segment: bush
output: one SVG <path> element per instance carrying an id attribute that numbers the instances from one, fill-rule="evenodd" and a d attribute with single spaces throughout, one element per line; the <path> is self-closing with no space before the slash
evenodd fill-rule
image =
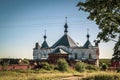
<path id="1" fill-rule="evenodd" d="M 68 71 L 69 66 L 66 60 L 64 59 L 59 59 L 57 63 L 58 70 L 63 71 Z"/>
<path id="2" fill-rule="evenodd" d="M 30 64 L 29 61 L 30 60 L 24 59 L 22 62 L 25 64 L 29 65 Z"/>
<path id="3" fill-rule="evenodd" d="M 52 65 L 51 65 L 46 62 L 45 62 L 41 64 L 41 68 L 47 70 L 52 70 L 53 69 Z"/>
<path id="4" fill-rule="evenodd" d="M 103 64 L 104 62 L 108 67 L 110 65 L 111 61 L 111 59 L 99 59 L 99 66 L 101 67 Z"/>
<path id="5" fill-rule="evenodd" d="M 107 67 L 107 66 L 104 62 L 102 65 L 102 70 L 106 71 Z"/>
<path id="6" fill-rule="evenodd" d="M 85 69 L 90 70 L 98 71 L 100 69 L 94 65 L 87 65 L 85 68 Z"/>
<path id="7" fill-rule="evenodd" d="M 118 69 L 117 67 L 117 72 L 120 73 L 120 66 Z"/>
<path id="8" fill-rule="evenodd" d="M 85 63 L 81 62 L 77 62 L 75 65 L 75 70 L 79 72 L 84 72 L 85 70 Z"/>

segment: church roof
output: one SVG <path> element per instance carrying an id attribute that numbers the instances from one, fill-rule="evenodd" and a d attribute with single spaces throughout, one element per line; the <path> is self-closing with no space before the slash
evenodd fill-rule
<path id="1" fill-rule="evenodd" d="M 54 48 L 58 46 L 62 46 L 73 47 L 77 47 L 77 46 L 70 36 L 66 34 L 64 35 L 51 47 Z"/>
<path id="2" fill-rule="evenodd" d="M 62 54 L 66 54 L 68 53 L 61 48 L 58 48 L 56 49 L 51 53 L 55 54 L 59 54 L 57 53 Z"/>
<path id="3" fill-rule="evenodd" d="M 83 48 L 88 48 L 93 45 L 91 43 L 89 40 L 90 35 L 89 34 L 89 29 L 87 29 L 87 36 L 86 34 L 87 40 L 86 42 L 83 46 Z"/>
<path id="4" fill-rule="evenodd" d="M 45 40 L 42 44 L 41 48 L 48 48 L 49 47 L 46 41 Z"/>
<path id="5" fill-rule="evenodd" d="M 90 48 L 88 47 L 93 45 L 91 43 L 88 39 L 85 44 L 84 43 L 83 48 Z"/>
<path id="6" fill-rule="evenodd" d="M 38 42 L 35 44 L 35 48 L 33 49 L 40 49 L 40 46 Z"/>
<path id="7" fill-rule="evenodd" d="M 46 29 L 45 31 L 45 35 L 43 36 L 44 40 L 44 42 L 42 44 L 41 48 L 49 48 L 49 47 L 46 41 L 47 36 L 46 35 Z"/>

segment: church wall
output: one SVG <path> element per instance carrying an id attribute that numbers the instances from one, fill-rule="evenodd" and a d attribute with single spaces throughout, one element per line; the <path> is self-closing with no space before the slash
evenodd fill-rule
<path id="1" fill-rule="evenodd" d="M 77 60 L 85 59 L 89 59 L 89 54 L 91 54 L 91 58 L 93 59 L 97 59 L 96 53 L 96 49 L 95 48 L 91 49 L 82 49 L 76 48 L 72 48 L 70 49 L 66 49 L 70 54 L 69 55 L 69 59 L 79 59 Z"/>
<path id="2" fill-rule="evenodd" d="M 52 53 L 52 51 L 59 47 L 60 48 L 62 48 L 69 53 L 69 59 L 77 59 L 75 60 L 89 59 L 90 57 L 90 53 L 91 55 L 91 59 L 97 59 L 96 50 L 96 48 L 88 49 L 74 48 L 70 48 L 63 46 L 59 46 L 53 49 L 49 48 L 50 49 L 35 49 L 33 52 L 33 58 L 36 59 L 40 59 L 44 58 L 47 59 L 48 58 L 48 54 L 51 53 Z"/>
<path id="3" fill-rule="evenodd" d="M 48 54 L 52 52 L 54 50 L 52 49 L 35 49 L 37 50 L 33 50 L 33 59 L 43 59 L 41 58 L 47 59 L 48 58 Z"/>

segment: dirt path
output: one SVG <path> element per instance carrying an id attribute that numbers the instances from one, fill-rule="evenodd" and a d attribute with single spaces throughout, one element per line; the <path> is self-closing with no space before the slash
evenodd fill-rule
<path id="1" fill-rule="evenodd" d="M 74 75 L 70 77 L 61 78 L 60 80 L 79 80 L 85 77 L 82 75 Z"/>

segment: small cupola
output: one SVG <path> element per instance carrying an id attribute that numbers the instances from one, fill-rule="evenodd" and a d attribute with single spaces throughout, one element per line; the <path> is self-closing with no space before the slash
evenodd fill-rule
<path id="1" fill-rule="evenodd" d="M 86 42 L 83 46 L 83 48 L 88 48 L 92 47 L 92 45 L 90 41 L 89 40 L 90 35 L 89 34 L 89 29 L 87 29 L 87 36 L 86 34 L 87 40 Z"/>
<path id="2" fill-rule="evenodd" d="M 65 29 L 64 32 L 66 36 L 68 32 L 67 28 L 68 28 L 67 22 L 67 18 L 66 16 L 66 21 L 64 27 Z"/>
<path id="3" fill-rule="evenodd" d="M 90 36 L 89 33 L 89 29 L 87 29 L 87 36 L 86 34 L 87 39 L 88 41 Z"/>
<path id="4" fill-rule="evenodd" d="M 40 49 L 40 46 L 38 42 L 36 42 L 34 50 L 35 49 Z"/>
<path id="5" fill-rule="evenodd" d="M 42 44 L 41 48 L 48 48 L 49 47 L 46 41 L 47 36 L 46 35 L 46 29 L 45 31 L 45 35 L 43 36 L 44 40 L 44 42 Z"/>

